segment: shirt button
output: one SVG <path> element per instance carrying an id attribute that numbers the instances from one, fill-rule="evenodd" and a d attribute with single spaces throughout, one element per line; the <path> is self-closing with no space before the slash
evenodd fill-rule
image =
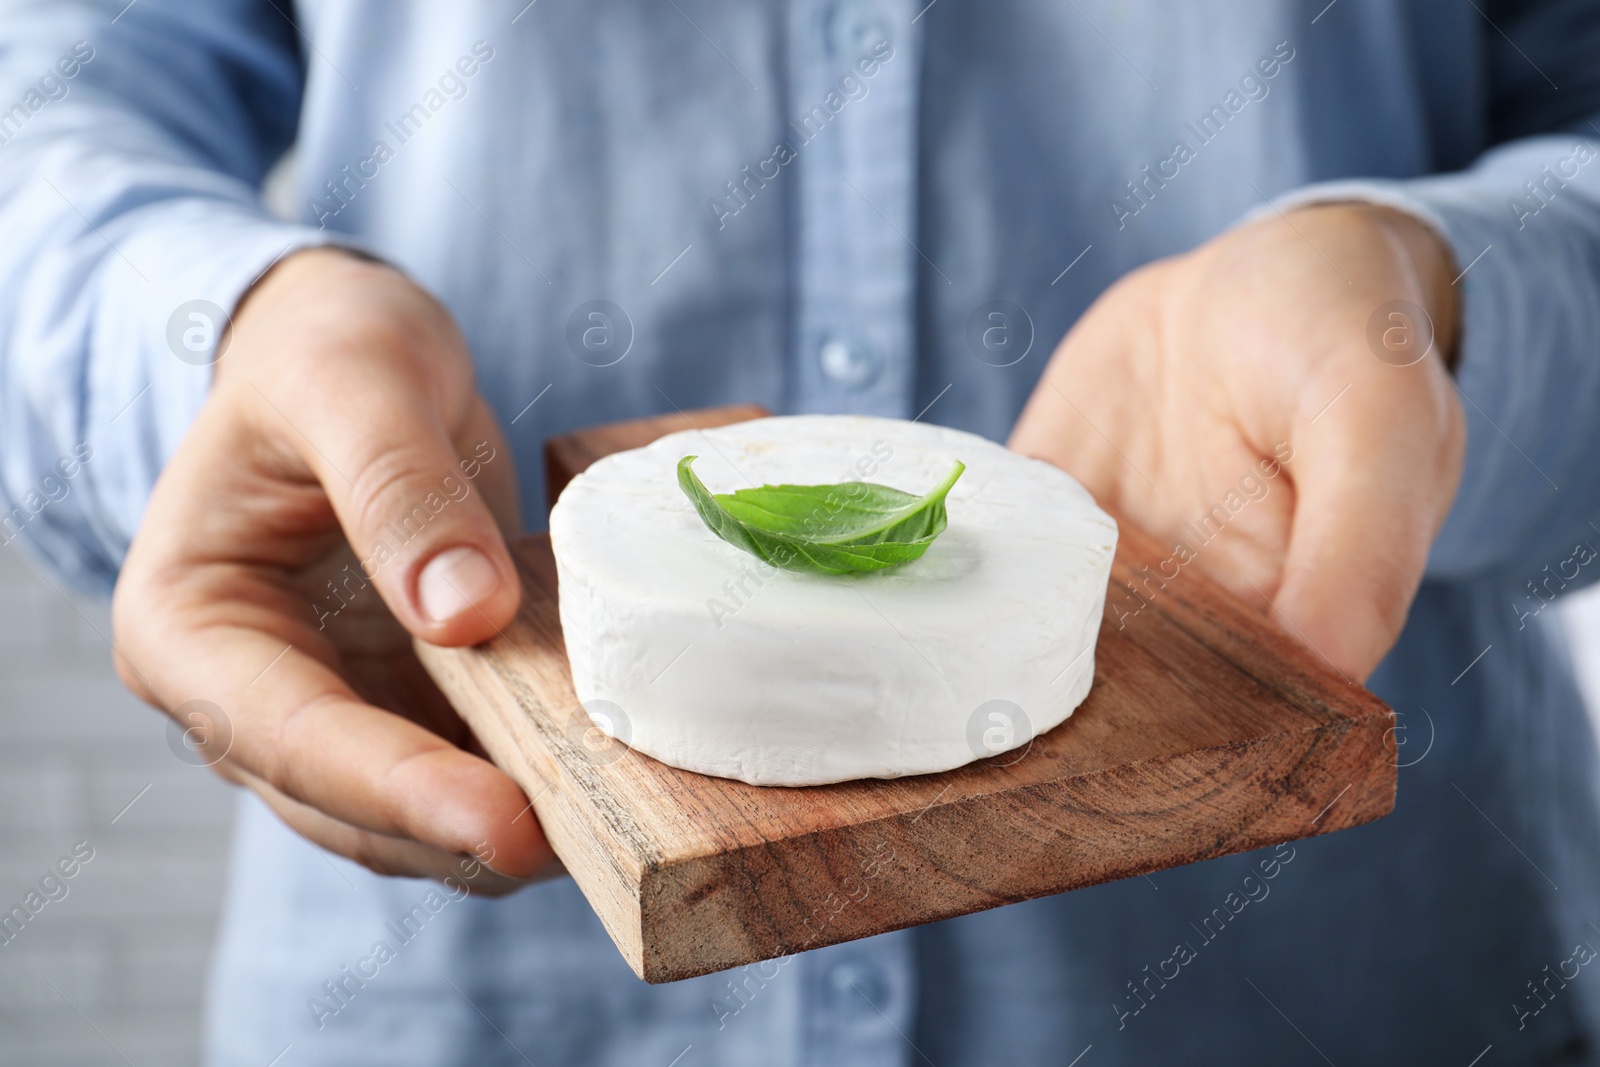
<path id="1" fill-rule="evenodd" d="M 825 975 L 825 991 L 829 1006 L 838 1013 L 845 1016 L 873 1013 L 874 1008 L 881 1011 L 887 1007 L 888 993 L 887 982 L 880 968 L 870 962 L 850 961 L 835 966 Z"/>
<path id="2" fill-rule="evenodd" d="M 863 343 L 851 343 L 838 339 L 830 339 L 819 348 L 818 357 L 823 374 L 832 381 L 851 389 L 861 389 L 876 379 L 881 370 L 881 359 L 872 347 Z"/>
<path id="3" fill-rule="evenodd" d="M 852 63 L 872 53 L 875 48 L 888 40 L 889 27 L 881 12 L 871 4 L 853 0 L 844 0 L 835 6 L 829 19 L 829 46 L 835 57 Z"/>

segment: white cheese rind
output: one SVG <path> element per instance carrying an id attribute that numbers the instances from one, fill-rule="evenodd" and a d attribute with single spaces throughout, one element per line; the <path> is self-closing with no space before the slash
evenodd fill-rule
<path id="1" fill-rule="evenodd" d="M 550 530 L 558 568 L 560 614 L 578 699 L 612 703 L 596 723 L 644 753 L 675 767 L 765 785 L 805 785 L 942 771 L 1019 746 L 1064 721 L 1087 695 L 1116 536 L 1115 522 L 1065 472 L 965 432 L 898 420 L 848 416 L 792 416 L 670 435 L 644 448 L 607 456 L 571 482 L 551 513 Z M 867 575 L 829 576 L 777 570 L 714 536 L 677 485 L 676 463 L 696 454 L 695 471 L 713 493 L 764 483 L 827 484 L 860 478 L 920 494 L 939 482 L 956 459 L 968 467 L 947 498 L 949 526 L 919 561 Z"/>

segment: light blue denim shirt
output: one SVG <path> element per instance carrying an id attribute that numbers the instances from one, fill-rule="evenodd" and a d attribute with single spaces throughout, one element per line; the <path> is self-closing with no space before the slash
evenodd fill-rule
<path id="1" fill-rule="evenodd" d="M 1446 236 L 1464 273 L 1461 392 L 1469 423 L 1467 472 L 1404 637 L 1371 684 L 1401 713 L 1401 784 L 1396 814 L 1371 826 L 657 988 L 633 978 L 570 881 L 542 885 L 500 902 L 453 898 L 427 883 L 383 879 L 322 855 L 245 802 L 211 1009 L 211 1062 L 230 1065 L 506 1063 L 640 1065 L 1453 1064 L 1591 1062 L 1600 1014 L 1600 975 L 1584 965 L 1600 937 L 1594 745 L 1543 604 L 1559 589 L 1590 581 L 1600 513 L 1600 128 L 1600 4 L 1575 0 L 785 0 L 457 0 L 454 4 L 368 0 L 15 0 L 0 4 L 0 471 L 6 530 L 79 585 L 109 585 L 157 474 L 207 393 L 212 321 L 283 251 L 337 237 L 400 265 L 439 295 L 459 319 L 519 460 L 529 527 L 543 523 L 541 440 L 580 425 L 714 403 L 758 401 L 776 410 L 910 415 L 1003 438 L 1056 342 L 1094 297 L 1126 270 L 1201 242 L 1266 203 L 1346 196 L 1385 201 L 1425 217 Z M 299 145 L 299 219 L 275 221 L 257 200 L 261 176 L 292 142 Z"/>

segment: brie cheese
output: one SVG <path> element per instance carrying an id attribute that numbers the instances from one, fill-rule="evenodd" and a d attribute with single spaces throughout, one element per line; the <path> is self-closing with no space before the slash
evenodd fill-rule
<path id="1" fill-rule="evenodd" d="M 901 420 L 848 416 L 793 416 L 673 434 L 642 448 L 605 457 L 571 482 L 551 513 L 550 530 L 559 576 L 559 608 L 576 694 L 600 730 L 673 767 L 765 785 L 806 785 L 942 771 L 1020 747 L 1065 720 L 1087 695 L 1093 679 L 1094 653 L 1116 540 L 1116 524 L 1068 474 L 972 434 Z M 957 459 L 968 467 L 947 498 L 948 527 L 919 560 L 882 571 L 840 577 L 779 570 L 716 537 L 678 486 L 675 466 L 687 454 L 699 455 L 694 468 L 713 494 L 761 484 L 828 484 L 860 479 L 920 494 L 938 482 Z"/>

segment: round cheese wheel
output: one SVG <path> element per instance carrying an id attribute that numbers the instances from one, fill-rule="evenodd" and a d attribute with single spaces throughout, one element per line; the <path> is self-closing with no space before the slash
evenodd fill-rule
<path id="1" fill-rule="evenodd" d="M 602 731 L 673 767 L 765 785 L 797 786 L 940 771 L 1021 747 L 1066 719 L 1087 695 L 1116 538 L 1116 524 L 1069 474 L 969 433 L 901 420 L 848 416 L 792 416 L 673 434 L 646 447 L 605 457 L 571 482 L 551 513 L 550 530 L 559 576 L 559 608 L 577 696 Z M 763 484 L 819 485 L 862 480 L 921 495 L 939 483 L 957 459 L 967 468 L 947 497 L 948 527 L 918 560 L 875 572 L 838 576 L 780 570 L 720 539 L 705 525 L 677 483 L 676 464 L 692 453 L 695 471 L 713 494 Z"/>

